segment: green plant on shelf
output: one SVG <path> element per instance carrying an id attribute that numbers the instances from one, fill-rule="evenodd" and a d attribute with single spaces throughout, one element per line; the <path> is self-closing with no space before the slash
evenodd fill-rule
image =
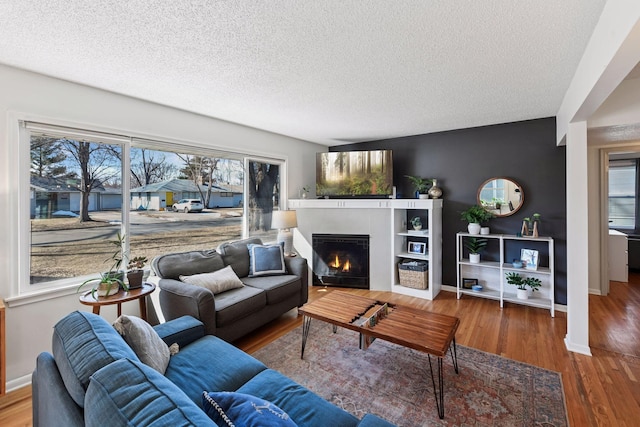
<path id="1" fill-rule="evenodd" d="M 541 287 L 542 283 L 539 278 L 531 277 L 523 277 L 518 273 L 514 272 L 510 272 L 505 275 L 507 283 L 515 286 L 521 290 L 525 290 L 529 287 L 535 292 Z"/>
<path id="2" fill-rule="evenodd" d="M 482 206 L 478 205 L 474 205 L 461 212 L 461 219 L 469 223 L 476 223 L 480 224 L 485 223 L 496 215 L 487 210 Z"/>
<path id="3" fill-rule="evenodd" d="M 468 249 L 470 254 L 478 254 L 486 248 L 488 242 L 489 241 L 485 238 L 468 237 L 465 241 L 464 245 Z"/>

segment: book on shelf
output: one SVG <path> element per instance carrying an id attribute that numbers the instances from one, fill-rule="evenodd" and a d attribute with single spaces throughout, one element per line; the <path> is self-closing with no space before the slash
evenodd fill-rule
<path id="1" fill-rule="evenodd" d="M 359 348 L 361 350 L 366 350 L 373 342 L 376 338 L 370 335 L 364 334 L 365 333 L 360 333 L 360 337 Z"/>
<path id="2" fill-rule="evenodd" d="M 387 316 L 390 310 L 390 307 L 388 303 L 381 304 L 377 303 L 371 307 L 361 316 L 352 322 L 355 326 L 362 327 L 367 327 L 371 328 L 375 326 L 380 320 Z"/>

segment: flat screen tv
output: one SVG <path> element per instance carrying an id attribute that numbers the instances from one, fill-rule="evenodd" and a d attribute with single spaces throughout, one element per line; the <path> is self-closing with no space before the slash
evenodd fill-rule
<path id="1" fill-rule="evenodd" d="M 392 150 L 369 150 L 367 151 L 325 152 L 316 154 L 316 193 L 317 197 L 340 198 L 375 198 L 382 197 L 387 198 L 393 194 L 393 183 Z"/>

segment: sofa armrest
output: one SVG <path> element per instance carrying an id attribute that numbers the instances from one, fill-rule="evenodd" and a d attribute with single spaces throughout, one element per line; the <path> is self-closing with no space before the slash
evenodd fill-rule
<path id="1" fill-rule="evenodd" d="M 358 424 L 357 427 L 395 427 L 395 425 L 390 423 L 387 421 L 373 414 L 366 414 Z"/>
<path id="2" fill-rule="evenodd" d="M 201 338 L 205 335 L 205 329 L 203 323 L 191 316 L 183 316 L 159 325 L 154 326 L 154 329 L 165 342 L 169 346 L 176 342 L 181 348 Z"/>
<path id="3" fill-rule="evenodd" d="M 83 410 L 78 406 L 68 393 L 53 357 L 50 353 L 44 352 L 37 357 L 36 366 L 32 376 L 32 405 L 33 427 L 46 426 L 84 426 Z"/>
<path id="4" fill-rule="evenodd" d="M 286 256 L 285 259 L 285 263 L 288 273 L 295 275 L 301 278 L 302 283 L 300 297 L 300 301 L 299 306 L 304 305 L 308 300 L 308 266 L 307 261 L 305 258 L 298 256 L 294 257 Z"/>
<path id="5" fill-rule="evenodd" d="M 208 289 L 185 283 L 177 280 L 169 279 L 160 279 L 158 282 L 160 289 L 159 299 L 162 312 L 166 320 L 173 320 L 183 316 L 191 316 L 201 321 L 204 325 L 206 334 L 215 335 L 216 329 L 215 301 L 213 293 Z"/>

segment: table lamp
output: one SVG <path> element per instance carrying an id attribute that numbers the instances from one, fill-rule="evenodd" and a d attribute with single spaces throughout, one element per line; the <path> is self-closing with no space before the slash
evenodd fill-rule
<path id="1" fill-rule="evenodd" d="M 284 242 L 284 253 L 288 255 L 293 251 L 293 235 L 290 229 L 296 227 L 297 227 L 297 221 L 296 212 L 291 210 L 281 210 L 277 211 L 273 211 L 271 229 L 278 229 L 277 242 Z"/>

